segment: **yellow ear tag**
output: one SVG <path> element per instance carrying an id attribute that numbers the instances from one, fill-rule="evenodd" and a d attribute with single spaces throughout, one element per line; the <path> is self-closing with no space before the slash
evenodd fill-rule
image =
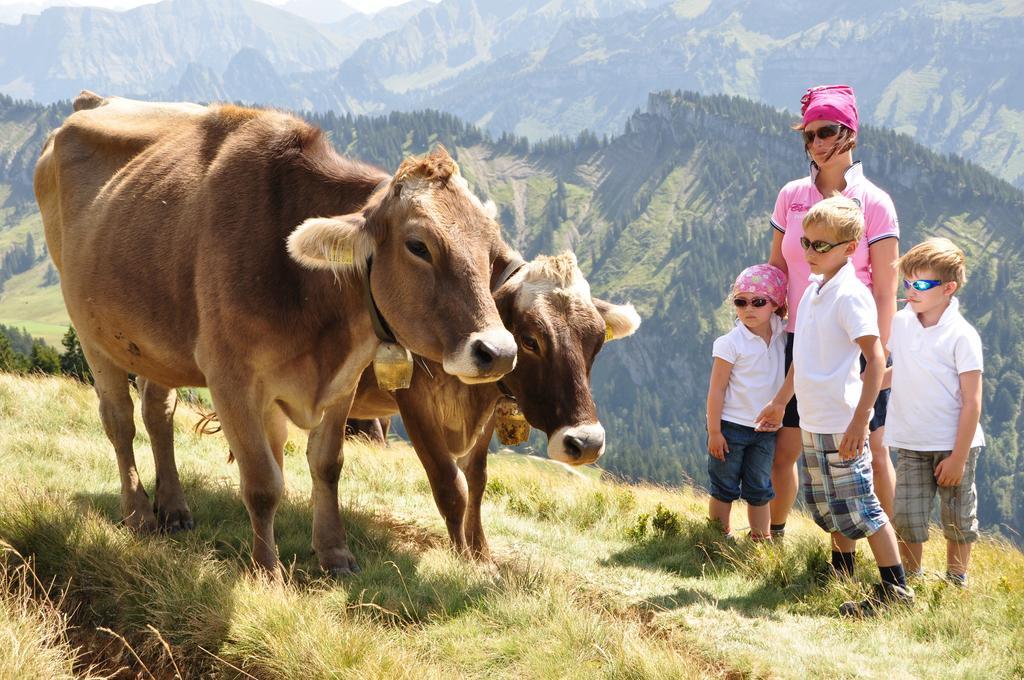
<path id="1" fill-rule="evenodd" d="M 392 391 L 398 389 L 406 389 L 410 386 L 413 372 L 413 359 L 410 351 L 403 346 L 393 343 L 382 343 L 377 349 L 373 363 L 374 371 L 379 388 L 386 391 Z"/>
<path id="2" fill-rule="evenodd" d="M 352 244 L 350 240 L 346 239 L 333 241 L 329 247 L 328 254 L 328 259 L 332 264 L 351 265 L 354 261 L 354 253 Z"/>
<path id="3" fill-rule="evenodd" d="M 526 442 L 532 428 L 519 408 L 516 401 L 507 397 L 502 397 L 496 406 L 495 429 L 500 443 L 504 445 L 516 445 Z"/>
<path id="4" fill-rule="evenodd" d="M 606 330 L 604 338 L 606 343 L 607 342 L 614 340 L 614 331 L 610 326 L 606 326 Z"/>

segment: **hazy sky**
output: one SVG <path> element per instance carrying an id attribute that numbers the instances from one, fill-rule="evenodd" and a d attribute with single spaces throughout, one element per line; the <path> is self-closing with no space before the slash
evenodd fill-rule
<path id="1" fill-rule="evenodd" d="M 72 5 L 104 7 L 114 9 L 125 9 L 145 4 L 151 4 L 157 0 L 0 0 L 0 8 L 22 12 L 37 13 L 43 8 L 50 6 L 59 6 Z M 409 0 L 343 0 L 347 5 L 364 12 L 372 12 L 388 6 L 402 4 Z M 261 0 L 273 4 L 278 5 L 284 4 L 287 0 Z"/>

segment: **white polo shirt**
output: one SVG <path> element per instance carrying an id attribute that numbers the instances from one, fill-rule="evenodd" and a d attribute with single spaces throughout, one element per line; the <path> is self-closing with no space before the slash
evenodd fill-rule
<path id="1" fill-rule="evenodd" d="M 951 451 L 955 443 L 962 404 L 959 374 L 971 371 L 983 371 L 983 352 L 980 336 L 959 312 L 959 300 L 954 297 L 936 325 L 924 328 L 909 303 L 894 316 L 889 346 L 893 358 L 892 388 L 886 421 L 884 443 L 889 446 L 921 451 Z M 971 447 L 984 446 L 985 442 L 980 424 L 973 435 Z"/>
<path id="2" fill-rule="evenodd" d="M 826 285 L 821 286 L 823 276 L 812 276 L 799 304 L 798 313 L 801 320 L 796 329 L 793 348 L 794 381 L 801 429 L 818 434 L 843 434 L 851 422 L 862 392 L 859 362 L 861 351 L 855 340 L 865 336 L 879 336 L 876 306 L 871 292 L 858 278 L 853 264 L 849 260 Z"/>
<path id="3" fill-rule="evenodd" d="M 750 331 L 741 321 L 728 333 L 716 339 L 713 345 L 713 356 L 724 360 L 733 365 L 726 391 L 722 411 L 722 420 L 753 428 L 758 413 L 769 403 L 781 386 L 785 377 L 784 369 L 785 355 L 784 321 L 773 313 L 770 320 L 772 334 L 768 343 Z"/>

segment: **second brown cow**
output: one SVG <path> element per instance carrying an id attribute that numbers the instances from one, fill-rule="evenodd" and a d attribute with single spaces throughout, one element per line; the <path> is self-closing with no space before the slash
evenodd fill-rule
<path id="1" fill-rule="evenodd" d="M 599 421 L 590 388 L 590 369 L 605 340 L 632 335 L 641 322 L 632 304 L 616 305 L 592 297 L 588 284 L 571 252 L 554 257 L 540 257 L 525 265 L 493 293 L 502 321 L 515 337 L 519 347 L 516 367 L 497 384 L 467 385 L 445 374 L 435 363 L 418 359 L 411 388 L 390 393 L 379 390 L 369 369 L 363 376 L 351 412 L 352 418 L 371 419 L 401 413 L 403 423 L 428 476 L 434 498 L 455 549 L 486 561 L 490 554 L 479 513 L 487 479 L 486 458 L 495 423 L 495 408 L 505 390 L 515 399 L 529 423 L 547 434 L 549 457 L 572 465 L 594 463 L 605 451 L 605 432 Z"/>

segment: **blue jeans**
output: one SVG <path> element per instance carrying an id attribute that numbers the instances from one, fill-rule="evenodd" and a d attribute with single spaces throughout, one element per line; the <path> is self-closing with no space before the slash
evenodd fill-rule
<path id="1" fill-rule="evenodd" d="M 730 503 L 740 498 L 753 506 L 760 506 L 772 500 L 775 496 L 771 481 L 771 473 L 775 450 L 776 432 L 757 432 L 753 428 L 722 420 L 721 430 L 729 449 L 723 462 L 709 455 L 708 462 L 711 496 L 720 501 Z"/>

